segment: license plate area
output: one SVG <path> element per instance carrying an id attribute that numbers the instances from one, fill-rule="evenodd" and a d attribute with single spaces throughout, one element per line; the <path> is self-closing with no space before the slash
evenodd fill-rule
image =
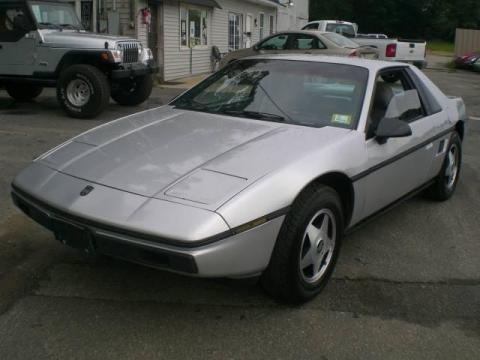
<path id="1" fill-rule="evenodd" d="M 87 229 L 81 226 L 66 222 L 59 219 L 56 218 L 52 219 L 53 229 L 56 239 L 69 246 L 74 248 L 81 249 L 88 251 L 91 249 L 90 243 L 90 237 L 88 233 Z"/>

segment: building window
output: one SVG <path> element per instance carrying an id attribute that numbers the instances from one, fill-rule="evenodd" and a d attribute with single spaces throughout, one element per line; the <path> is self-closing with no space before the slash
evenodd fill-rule
<path id="1" fill-rule="evenodd" d="M 200 8 L 180 6 L 180 45 L 183 47 L 189 47 L 204 46 L 208 44 L 208 11 Z"/>
<path id="2" fill-rule="evenodd" d="M 274 16 L 270 16 L 269 27 L 270 25 L 270 35 L 274 34 L 275 30 L 275 20 Z"/>
<path id="3" fill-rule="evenodd" d="M 242 20 L 243 18 L 241 14 L 229 13 L 228 39 L 229 41 L 229 51 L 239 50 L 242 39 Z"/>
<path id="4" fill-rule="evenodd" d="M 263 39 L 264 37 L 265 19 L 265 15 L 262 13 L 260 13 L 259 16 L 259 35 L 260 39 Z"/>

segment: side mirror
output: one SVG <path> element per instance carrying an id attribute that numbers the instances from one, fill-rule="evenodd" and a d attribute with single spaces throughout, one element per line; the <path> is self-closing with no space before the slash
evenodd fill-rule
<path id="1" fill-rule="evenodd" d="M 397 118 L 383 118 L 380 122 L 376 130 L 375 131 L 376 139 L 379 144 L 385 144 L 389 138 L 401 137 L 405 137 L 409 136 L 413 133 L 409 124 Z"/>
<path id="2" fill-rule="evenodd" d="M 14 18 L 13 23 L 13 29 L 20 32 L 24 32 L 25 33 L 30 31 L 31 27 L 29 22 L 26 16 L 22 14 L 19 14 Z"/>
<path id="3" fill-rule="evenodd" d="M 259 50 L 259 46 L 256 44 L 252 46 L 252 48 L 254 51 L 258 51 Z"/>

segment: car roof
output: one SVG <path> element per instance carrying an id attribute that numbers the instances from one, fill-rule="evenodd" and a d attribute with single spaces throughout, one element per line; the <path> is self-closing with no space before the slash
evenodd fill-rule
<path id="1" fill-rule="evenodd" d="M 312 34 L 316 35 L 320 34 L 320 35 L 328 33 L 329 32 L 324 31 L 312 30 L 287 30 L 289 31 L 284 31 L 278 32 L 268 37 L 279 35 L 281 35 L 286 34 L 284 35 L 293 34 Z"/>
<path id="2" fill-rule="evenodd" d="M 265 59 L 280 60 L 303 61 L 314 62 L 329 63 L 354 66 L 363 67 L 373 72 L 390 67 L 409 67 L 409 64 L 399 62 L 375 60 L 369 59 L 334 56 L 323 55 L 305 54 L 299 54 L 295 55 L 289 54 L 274 54 L 270 55 L 260 55 L 252 56 L 241 59 L 241 60 L 248 59 Z"/>

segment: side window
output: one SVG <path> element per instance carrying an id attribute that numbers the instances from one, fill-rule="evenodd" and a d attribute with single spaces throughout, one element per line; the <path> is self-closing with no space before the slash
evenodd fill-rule
<path id="1" fill-rule="evenodd" d="M 16 42 L 21 38 L 29 31 L 33 28 L 32 23 L 27 14 L 23 6 L 15 5 L 9 5 L 0 5 L 0 41 L 5 42 Z"/>
<path id="2" fill-rule="evenodd" d="M 408 74 L 412 80 L 418 90 L 423 103 L 427 114 L 431 115 L 442 111 L 442 107 L 441 107 L 436 99 L 432 94 L 423 81 L 421 81 L 415 73 L 411 69 L 407 69 Z"/>
<path id="3" fill-rule="evenodd" d="M 312 23 L 314 24 L 309 24 L 302 28 L 304 29 L 301 30 L 318 30 L 319 25 L 316 23 Z"/>
<path id="4" fill-rule="evenodd" d="M 268 39 L 261 43 L 258 47 L 261 50 L 284 50 L 286 47 L 287 42 L 288 38 L 288 35 L 284 34 L 274 36 Z"/>
<path id="5" fill-rule="evenodd" d="M 376 129 L 383 118 L 397 118 L 406 122 L 410 123 L 425 116 L 425 112 L 423 107 L 417 90 L 409 80 L 404 69 L 396 69 L 394 70 L 384 71 L 376 78 L 375 91 L 373 99 L 373 104 L 370 111 L 368 123 L 367 138 L 373 137 Z"/>
<path id="6" fill-rule="evenodd" d="M 299 35 L 295 35 L 291 45 L 291 49 L 296 50 L 307 50 L 323 48 L 319 46 L 319 42 L 318 38 L 311 35 L 303 34 L 297 34 Z"/>

